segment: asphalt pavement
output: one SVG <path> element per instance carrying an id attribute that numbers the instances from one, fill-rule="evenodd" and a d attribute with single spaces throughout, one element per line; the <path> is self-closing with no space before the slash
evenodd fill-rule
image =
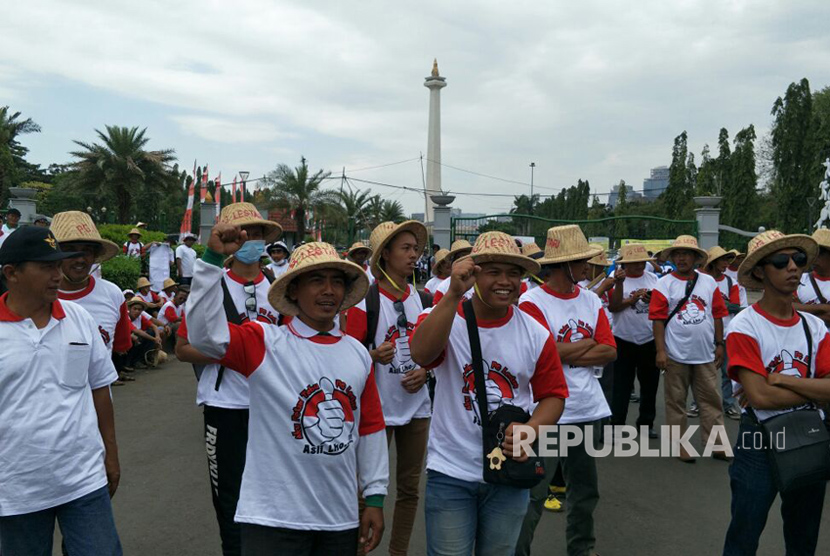
<path id="1" fill-rule="evenodd" d="M 137 381 L 113 389 L 122 477 L 114 502 L 115 518 L 126 556 L 221 556 L 219 537 L 211 500 L 202 432 L 202 412 L 195 404 L 195 380 L 191 367 L 172 359 L 161 368 L 137 373 Z M 669 458 L 608 458 L 598 459 L 601 498 L 596 513 L 597 552 L 603 556 L 720 555 L 729 517 L 730 493 L 726 463 L 704 458 L 692 466 Z M 544 513 L 533 544 L 534 554 L 565 554 L 565 514 Z M 784 554 L 780 506 L 777 501 L 770 513 L 758 555 L 769 556 Z M 410 555 L 425 555 L 425 528 L 421 504 L 413 533 Z M 817 554 L 830 554 L 830 512 L 825 511 Z M 393 476 L 385 511 L 387 524 L 391 524 L 395 488 Z M 738 424 L 727 419 L 728 434 L 734 440 Z M 662 399 L 658 401 L 657 426 L 664 422 Z M 628 422 L 635 422 L 638 404 L 632 404 Z M 385 541 L 374 554 L 387 554 Z"/>

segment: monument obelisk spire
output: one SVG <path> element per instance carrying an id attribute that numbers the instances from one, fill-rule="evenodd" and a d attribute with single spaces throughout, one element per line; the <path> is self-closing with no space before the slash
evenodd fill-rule
<path id="1" fill-rule="evenodd" d="M 434 219 L 434 204 L 429 196 L 442 194 L 441 177 L 441 116 L 440 93 L 441 89 L 447 86 L 445 77 L 440 76 L 436 58 L 430 76 L 425 78 L 424 86 L 430 90 L 429 118 L 426 175 L 426 193 L 427 199 L 425 221 L 431 223 Z"/>

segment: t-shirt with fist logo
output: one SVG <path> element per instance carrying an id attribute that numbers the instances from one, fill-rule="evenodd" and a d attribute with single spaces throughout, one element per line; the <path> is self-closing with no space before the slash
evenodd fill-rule
<path id="1" fill-rule="evenodd" d="M 690 364 L 701 364 L 713 362 L 715 358 L 714 319 L 728 317 L 728 312 L 715 280 L 711 276 L 697 272 L 698 279 L 688 299 L 665 326 L 665 344 L 668 357 L 679 363 Z M 684 277 L 674 272 L 659 279 L 653 291 L 649 309 L 649 320 L 667 320 L 669 315 L 685 296 L 687 287 L 693 277 Z"/>
<path id="2" fill-rule="evenodd" d="M 653 341 L 653 326 L 648 316 L 650 299 L 650 292 L 654 289 L 658 281 L 658 277 L 654 273 L 644 272 L 639 276 L 627 275 L 622 285 L 618 284 L 614 288 L 623 287 L 623 299 L 629 299 L 634 292 L 645 290 L 649 292 L 646 297 L 642 297 L 634 304 L 614 314 L 614 326 L 613 333 L 618 338 L 639 345 Z M 609 292 L 609 296 L 613 295 L 613 289 Z"/>

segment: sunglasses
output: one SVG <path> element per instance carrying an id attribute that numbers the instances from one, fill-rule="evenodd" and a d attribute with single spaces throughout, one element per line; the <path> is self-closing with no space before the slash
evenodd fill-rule
<path id="1" fill-rule="evenodd" d="M 763 262 L 763 264 L 771 264 L 777 269 L 784 269 L 789 265 L 790 259 L 798 268 L 806 266 L 808 258 L 804 252 L 799 251 L 791 254 L 779 253 L 766 258 Z"/>
<path id="2" fill-rule="evenodd" d="M 404 311 L 404 305 L 401 300 L 397 300 L 393 303 L 393 307 L 398 314 L 397 323 L 398 328 L 403 329 L 407 329 L 408 321 Z"/>
<path id="3" fill-rule="evenodd" d="M 245 294 L 249 296 L 245 301 L 246 311 L 256 313 L 257 311 L 256 288 L 255 284 L 253 282 L 249 282 L 243 286 L 243 290 Z"/>

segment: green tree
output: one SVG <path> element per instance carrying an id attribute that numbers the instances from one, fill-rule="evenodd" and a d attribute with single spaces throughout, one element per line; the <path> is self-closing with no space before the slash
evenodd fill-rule
<path id="1" fill-rule="evenodd" d="M 1 106 L 0 111 L 0 203 L 4 205 L 8 189 L 24 179 L 31 179 L 35 176 L 20 176 L 21 168 L 27 165 L 24 158 L 29 150 L 18 141 L 19 136 L 24 134 L 40 132 L 41 127 L 30 118 L 21 119 L 21 112 L 11 112 L 8 106 Z"/>
<path id="2" fill-rule="evenodd" d="M 406 219 L 402 205 L 399 201 L 389 200 L 388 199 L 383 201 L 381 211 L 381 219 L 383 222 L 390 221 L 397 223 L 404 221 Z"/>
<path id="3" fill-rule="evenodd" d="M 773 155 L 776 177 L 772 189 L 778 200 L 779 205 L 777 225 L 781 230 L 790 233 L 807 231 L 811 224 L 807 222 L 808 215 L 805 209 L 805 199 L 817 196 L 817 190 L 820 176 L 817 171 L 818 155 L 816 137 L 818 121 L 813 113 L 812 98 L 808 79 L 804 78 L 799 83 L 791 83 L 783 97 L 778 97 L 773 106 L 772 113 L 774 120 L 771 132 Z"/>
<path id="4" fill-rule="evenodd" d="M 626 184 L 624 180 L 620 180 L 618 187 L 618 195 L 614 210 L 614 216 L 624 216 L 628 214 L 629 210 L 629 204 L 627 200 L 628 193 Z M 619 219 L 614 222 L 613 238 L 618 242 L 629 235 L 628 222 L 626 219 Z"/>
<path id="5" fill-rule="evenodd" d="M 674 139 L 668 186 L 661 196 L 664 197 L 667 216 L 674 219 L 681 217 L 684 210 L 691 200 L 694 182 L 690 182 L 690 174 L 688 166 L 688 162 L 687 132 L 684 131 Z"/>
<path id="6" fill-rule="evenodd" d="M 378 193 L 369 199 L 366 208 L 367 217 L 368 217 L 367 223 L 369 228 L 373 229 L 382 222 L 384 221 L 382 216 L 383 210 L 383 199 Z"/>
<path id="7" fill-rule="evenodd" d="M 723 212 L 724 222 L 739 229 L 750 230 L 757 228 L 757 217 L 758 197 L 757 193 L 758 179 L 756 171 L 755 144 L 756 136 L 755 127 L 751 124 L 734 135 L 734 150 L 731 156 L 730 169 L 727 192 L 724 197 Z"/>
<path id="8" fill-rule="evenodd" d="M 361 190 L 353 190 L 341 191 L 338 193 L 341 212 L 343 217 L 345 226 L 348 231 L 348 241 L 351 245 L 356 232 L 365 228 L 368 220 L 366 212 L 366 208 L 371 196 L 371 189 Z"/>
<path id="9" fill-rule="evenodd" d="M 710 157 L 709 145 L 705 143 L 701 156 L 701 163 L 697 173 L 695 185 L 695 195 L 701 196 L 706 195 L 714 195 L 718 193 L 716 183 L 716 161 Z"/>
<path id="10" fill-rule="evenodd" d="M 718 155 L 715 161 L 715 179 L 718 195 L 726 196 L 730 196 L 731 192 L 731 178 L 732 174 L 731 163 L 731 158 L 732 154 L 729 141 L 729 134 L 727 128 L 721 128 L 719 133 L 718 142 Z"/>
<path id="11" fill-rule="evenodd" d="M 135 201 L 139 195 L 146 199 L 145 193 L 161 194 L 168 191 L 175 183 L 174 176 L 169 165 L 175 158 L 173 149 L 153 151 L 145 150 L 149 139 L 146 135 L 146 128 L 141 130 L 137 127 L 106 126 L 106 133 L 95 130 L 101 143 L 88 143 L 80 141 L 73 141 L 83 149 L 69 153 L 76 158 L 73 166 L 77 173 L 75 182 L 76 187 L 99 193 L 103 196 L 112 195 L 115 202 L 118 222 L 122 224 L 130 223 L 133 218 Z"/>
<path id="12" fill-rule="evenodd" d="M 305 221 L 306 213 L 310 210 L 314 212 L 325 211 L 326 207 L 338 204 L 339 198 L 338 192 L 321 188 L 322 184 L 331 174 L 327 171 L 319 170 L 310 176 L 306 159 L 302 156 L 300 166 L 293 169 L 287 165 L 280 164 L 264 178 L 263 182 L 269 189 L 264 195 L 265 201 L 274 206 L 293 212 L 298 232 L 297 237 L 304 238 L 306 234 Z"/>

